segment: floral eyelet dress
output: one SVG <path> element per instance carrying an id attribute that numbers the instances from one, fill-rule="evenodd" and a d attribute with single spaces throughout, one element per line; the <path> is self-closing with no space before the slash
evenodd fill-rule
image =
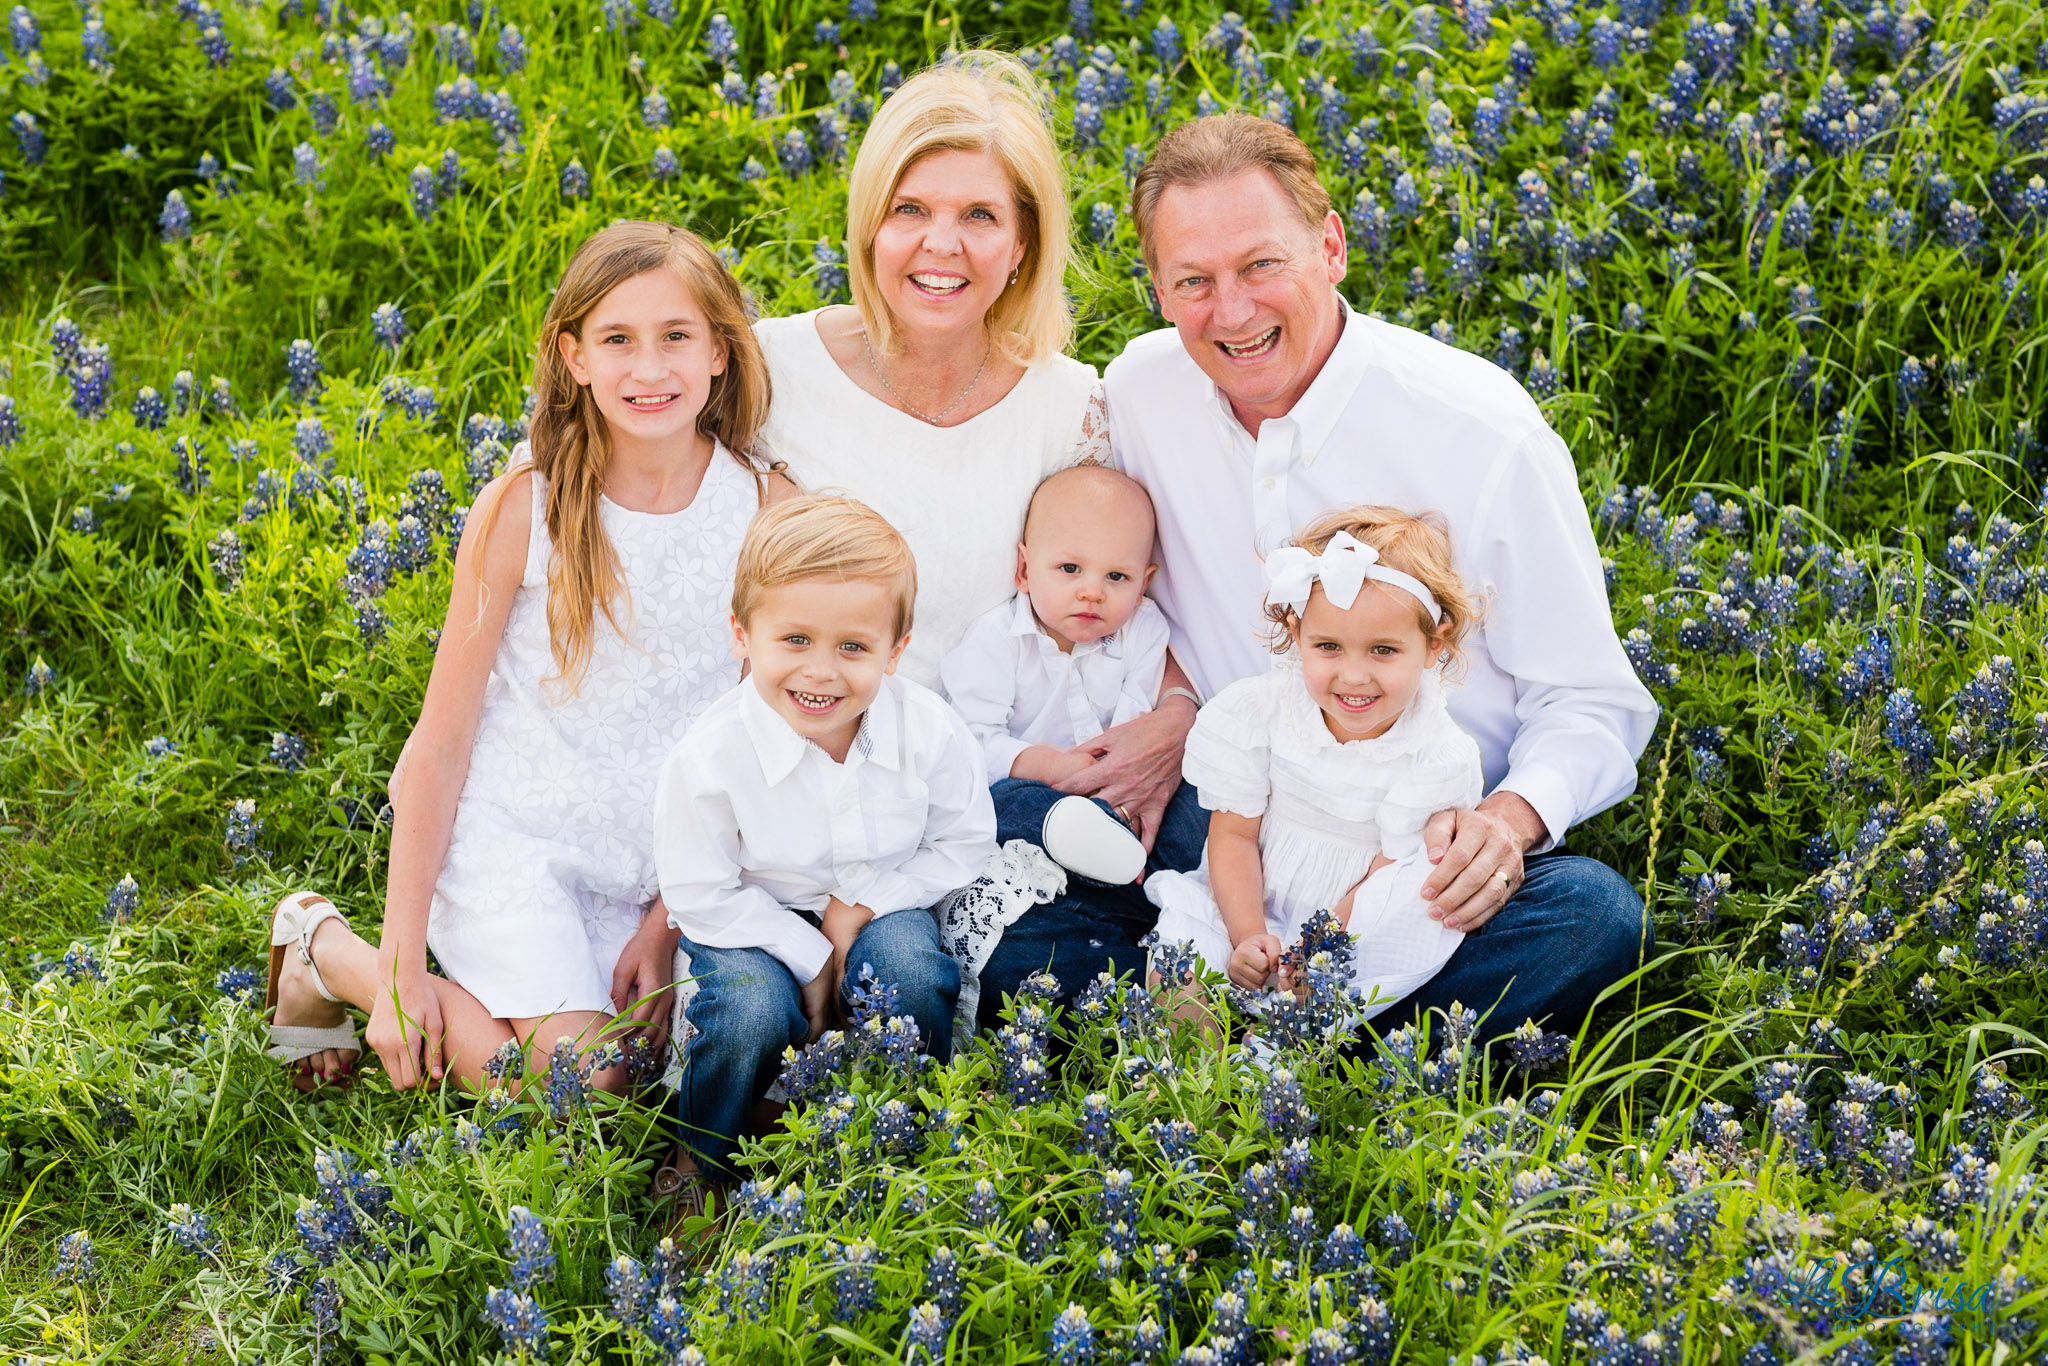
<path id="1" fill-rule="evenodd" d="M 564 1011 L 612 1012 L 610 977 L 618 958 L 659 889 L 651 854 L 651 821 L 659 766 L 701 710 L 738 681 L 728 622 L 737 551 L 760 499 L 755 475 L 720 445 L 690 506 L 669 514 L 643 514 L 603 500 L 599 515 L 620 561 L 624 590 L 616 610 L 625 636 L 597 612 L 588 671 L 573 697 L 555 679 L 546 609 L 552 541 L 545 525 L 545 483 L 534 475 L 532 528 L 527 559 L 488 683 L 467 777 L 429 915 L 428 942 L 446 972 L 498 1018 L 531 1018 Z"/>
<path id="2" fill-rule="evenodd" d="M 1367 1017 L 1431 979 L 1464 937 L 1430 918 L 1418 891 L 1431 869 L 1421 841 L 1423 826 L 1437 810 L 1474 805 L 1483 793 L 1483 772 L 1478 744 L 1449 717 L 1440 667 L 1425 671 L 1411 705 L 1381 737 L 1339 742 L 1306 687 L 1299 657 L 1291 651 L 1278 657 L 1270 672 L 1232 683 L 1203 706 L 1187 739 L 1183 771 L 1205 808 L 1258 819 L 1268 929 L 1290 946 L 1316 910 L 1334 907 L 1382 852 L 1395 861 L 1359 888 L 1348 926 L 1357 948 L 1354 984 L 1378 998 Z M 1224 971 L 1233 947 L 1209 887 L 1206 857 L 1195 873 L 1152 873 L 1143 886 L 1161 912 L 1157 928 L 1161 942 L 1190 941 L 1211 969 Z"/>

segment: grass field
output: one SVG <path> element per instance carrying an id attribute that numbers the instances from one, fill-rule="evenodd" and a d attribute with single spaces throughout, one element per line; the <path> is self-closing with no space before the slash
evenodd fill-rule
<path id="1" fill-rule="evenodd" d="M 434 3 L 383 14 L 328 5 L 35 4 L 10 8 L 0 40 L 0 1081 L 0 1351 L 31 1362 L 755 1361 L 1673 1363 L 2025 1361 L 2047 1351 L 2041 1088 L 2048 920 L 2042 521 L 2048 23 L 2032 4 L 1540 2 L 1408 6 L 1266 0 L 1242 15 L 1180 0 L 975 4 Z M 1163 126 L 1220 107 L 1286 120 L 1315 147 L 1352 236 L 1351 301 L 1490 358 L 1523 379 L 1574 450 L 1629 654 L 1665 708 L 1634 798 L 1572 836 L 1639 882 L 1656 913 L 1661 955 L 1570 1040 L 1538 1033 L 1489 1058 L 1452 1018 L 1366 1062 L 1308 1031 L 1272 1077 L 1166 1028 L 1143 993 L 1101 993 L 1057 1018 L 1037 1002 L 947 1070 L 914 1069 L 856 1037 L 799 1062 L 787 1128 L 762 1145 L 741 1221 L 701 1267 L 654 1246 L 645 1191 L 660 1115 L 588 1100 L 566 1070 L 481 1102 L 362 1086 L 306 1103 L 261 1055 L 262 915 L 284 888 L 318 885 L 371 928 L 382 906 L 384 781 L 418 710 L 465 506 L 520 434 L 533 337 L 550 287 L 577 241 L 618 216 L 671 218 L 722 244 L 764 314 L 844 296 L 844 163 L 900 75 L 981 41 L 1024 52 L 1054 92 L 1082 257 L 1071 282 L 1081 358 L 1099 366 L 1156 320 L 1125 207 L 1131 176 Z"/>

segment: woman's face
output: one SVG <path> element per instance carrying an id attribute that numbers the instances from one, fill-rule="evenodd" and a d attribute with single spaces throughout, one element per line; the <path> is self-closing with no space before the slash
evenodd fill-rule
<path id="1" fill-rule="evenodd" d="M 910 165 L 891 197 L 873 246 L 875 275 L 881 298 L 899 327 L 912 334 L 930 337 L 961 335 L 980 327 L 1025 254 L 1024 225 L 1012 184 L 1000 160 L 990 151 L 945 150 L 929 154 Z"/>

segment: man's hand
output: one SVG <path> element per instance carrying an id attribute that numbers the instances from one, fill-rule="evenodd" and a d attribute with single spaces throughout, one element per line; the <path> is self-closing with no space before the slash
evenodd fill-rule
<path id="1" fill-rule="evenodd" d="M 1279 938 L 1269 931 L 1246 936 L 1235 945 L 1226 966 L 1226 975 L 1233 984 L 1245 990 L 1255 990 L 1263 987 L 1278 968 L 1284 951 Z"/>
<path id="2" fill-rule="evenodd" d="M 403 970 L 380 959 L 381 982 L 371 1013 L 365 1039 L 379 1056 L 395 1090 L 405 1090 L 423 1084 L 440 1082 L 444 1073 L 443 1025 L 438 997 L 422 959 Z"/>
<path id="3" fill-rule="evenodd" d="M 639 929 L 622 951 L 612 974 L 610 995 L 618 1021 L 638 1024 L 638 1036 L 657 1054 L 667 1040 L 671 1018 L 671 997 L 674 957 L 680 933 L 670 926 L 664 902 L 658 897 L 645 912 Z"/>
<path id="4" fill-rule="evenodd" d="M 1495 792 L 1476 808 L 1442 810 L 1431 817 L 1423 830 L 1424 847 L 1435 868 L 1420 892 L 1426 901 L 1434 901 L 1430 914 L 1450 929 L 1472 933 L 1496 915 L 1524 881 L 1523 853 L 1549 833 L 1541 818 L 1523 797 L 1511 792 Z"/>
<path id="5" fill-rule="evenodd" d="M 1155 841 L 1166 808 L 1181 780 L 1181 762 L 1187 733 L 1193 724 L 1194 706 L 1183 698 L 1174 696 L 1150 712 L 1105 731 L 1076 749 L 1092 755 L 1095 763 L 1068 780 L 1053 784 L 1062 791 L 1095 797 L 1116 808 L 1137 833 L 1148 852 Z"/>
<path id="6" fill-rule="evenodd" d="M 822 917 L 821 930 L 832 943 L 832 953 L 819 977 L 827 981 L 825 1003 L 835 1013 L 838 1008 L 839 995 L 851 949 L 860 932 L 874 919 L 874 911 L 863 905 L 850 905 L 835 897 L 829 900 Z"/>

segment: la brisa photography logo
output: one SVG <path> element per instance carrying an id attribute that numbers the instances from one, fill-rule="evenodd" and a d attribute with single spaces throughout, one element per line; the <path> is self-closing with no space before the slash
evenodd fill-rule
<path id="1" fill-rule="evenodd" d="M 1880 1263 L 1874 1258 L 1856 1262 L 1811 1263 L 1793 1276 L 1789 1297 L 1795 1306 L 1823 1313 L 1845 1323 L 1901 1317 L 1919 1312 L 1947 1315 L 1965 1324 L 1986 1319 L 1995 1304 L 1991 1282 L 1973 1282 L 1961 1276 L 1926 1279 L 1910 1275 L 1898 1257 Z"/>

